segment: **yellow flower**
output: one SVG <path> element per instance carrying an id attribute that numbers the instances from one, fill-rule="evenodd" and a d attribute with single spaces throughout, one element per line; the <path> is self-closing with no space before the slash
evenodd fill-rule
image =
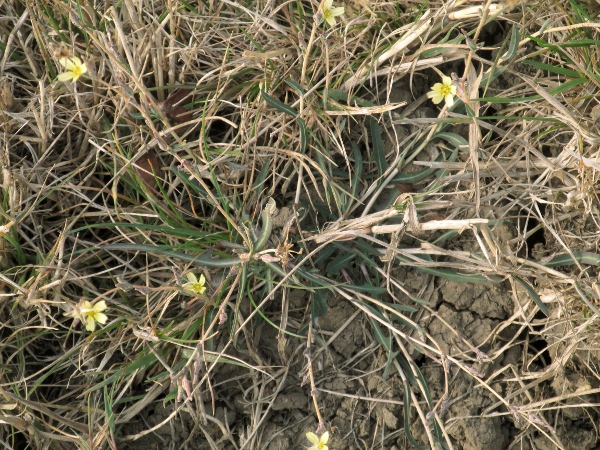
<path id="1" fill-rule="evenodd" d="M 88 301 L 84 301 L 80 308 L 80 313 L 82 322 L 86 325 L 86 329 L 91 332 L 95 331 L 96 323 L 105 324 L 108 318 L 102 311 L 107 310 L 106 302 L 102 300 L 93 305 Z"/>
<path id="2" fill-rule="evenodd" d="M 57 79 L 64 82 L 72 79 L 75 82 L 82 75 L 87 72 L 86 64 L 82 62 L 80 58 L 76 57 L 63 57 L 59 59 L 59 63 L 68 71 L 58 75 Z"/>
<path id="3" fill-rule="evenodd" d="M 457 90 L 450 77 L 444 76 L 442 78 L 443 83 L 436 83 L 427 94 L 428 97 L 432 99 L 435 104 L 439 104 L 443 99 L 445 102 L 448 107 L 452 106 L 454 102 L 454 98 Z"/>
<path id="4" fill-rule="evenodd" d="M 199 295 L 204 293 L 206 289 L 206 281 L 204 275 L 201 274 L 198 279 L 193 273 L 187 273 L 186 278 L 188 279 L 188 283 L 184 284 L 183 287 L 184 291 L 191 295 Z"/>
<path id="5" fill-rule="evenodd" d="M 313 445 L 307 449 L 310 450 L 328 450 L 329 447 L 326 445 L 329 440 L 329 432 L 325 432 L 320 438 L 312 432 L 309 432 L 305 434 L 307 438 Z"/>
<path id="6" fill-rule="evenodd" d="M 335 26 L 336 22 L 335 17 L 339 16 L 344 14 L 344 7 L 340 7 L 332 8 L 333 0 L 325 0 L 322 6 L 322 10 L 323 19 L 331 26 Z"/>

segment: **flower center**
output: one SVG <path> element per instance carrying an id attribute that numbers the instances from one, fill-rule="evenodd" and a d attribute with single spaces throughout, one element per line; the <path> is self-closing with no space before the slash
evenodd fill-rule
<path id="1" fill-rule="evenodd" d="M 78 65 L 76 65 L 72 68 L 71 73 L 72 71 L 73 76 L 78 77 L 82 75 L 83 73 L 82 67 Z"/>
<path id="2" fill-rule="evenodd" d="M 444 95 L 452 94 L 452 86 L 450 85 L 442 85 L 442 87 L 440 89 L 440 94 L 446 96 Z"/>
<path id="3" fill-rule="evenodd" d="M 193 283 L 192 282 L 191 288 L 194 292 L 199 294 L 204 292 L 204 284 L 198 281 Z"/>

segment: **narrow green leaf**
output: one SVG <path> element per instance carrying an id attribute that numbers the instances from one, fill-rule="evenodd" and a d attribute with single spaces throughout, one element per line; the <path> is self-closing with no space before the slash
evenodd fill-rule
<path id="1" fill-rule="evenodd" d="M 388 356 L 384 370 L 382 374 L 382 381 L 386 381 L 388 379 L 390 371 L 392 367 L 392 364 L 396 357 L 399 353 L 398 351 L 388 352 Z"/>
<path id="2" fill-rule="evenodd" d="M 172 236 L 176 236 L 193 239 L 206 239 L 208 238 L 212 241 L 216 242 L 225 237 L 225 233 L 208 233 L 190 229 L 182 228 L 176 228 L 167 226 L 147 224 L 137 223 L 130 223 L 119 222 L 115 223 L 102 223 L 86 225 L 76 229 L 71 230 L 68 234 L 76 234 L 81 231 L 97 228 L 105 229 L 110 228 L 119 228 L 139 230 L 148 230 L 163 233 Z"/>
<path id="3" fill-rule="evenodd" d="M 434 173 L 439 169 L 434 167 L 430 167 L 415 172 L 409 173 L 402 173 L 404 172 L 399 173 L 393 178 L 392 183 L 402 183 L 413 184 L 423 180 Z"/>
<path id="4" fill-rule="evenodd" d="M 272 217 L 276 209 L 276 203 L 273 198 L 269 198 L 261 214 L 261 219 L 262 225 L 261 232 L 257 239 L 253 244 L 254 245 L 253 252 L 258 252 L 262 251 L 267 243 L 272 231 Z"/>
<path id="5" fill-rule="evenodd" d="M 298 111 L 269 95 L 266 92 L 262 91 L 262 95 L 265 101 L 270 105 L 274 107 L 280 111 L 293 117 L 293 118 L 297 118 L 298 114 Z"/>
<path id="6" fill-rule="evenodd" d="M 114 371 L 112 375 L 108 377 L 100 383 L 94 384 L 88 389 L 81 394 L 86 395 L 97 390 L 126 377 L 132 374 L 139 369 L 144 368 L 148 368 L 158 361 L 153 353 L 149 353 L 137 358 L 130 364 L 118 370 Z"/>
<path id="7" fill-rule="evenodd" d="M 541 300 L 541 298 L 537 294 L 531 285 L 527 282 L 519 277 L 513 275 L 513 278 L 518 282 L 525 288 L 536 304 L 544 314 L 547 317 L 549 317 L 549 312 L 545 304 Z"/>
<path id="8" fill-rule="evenodd" d="M 418 309 L 407 305 L 403 305 L 392 303 L 386 303 L 387 306 L 400 312 L 406 312 L 413 313 L 418 311 Z"/>
<path id="9" fill-rule="evenodd" d="M 272 159 L 270 156 L 265 162 L 262 167 L 253 184 L 252 185 L 252 190 L 255 191 L 260 191 L 261 187 L 266 180 L 269 170 L 271 167 L 270 163 L 271 164 Z"/>
<path id="10" fill-rule="evenodd" d="M 322 289 L 315 289 L 311 294 L 311 309 L 312 317 L 315 318 L 322 316 L 326 314 L 328 309 L 327 302 L 327 292 Z"/>
<path id="11" fill-rule="evenodd" d="M 185 172 L 181 171 L 174 166 L 172 168 L 173 173 L 189 187 L 191 188 L 198 194 L 203 198 L 208 198 L 208 194 L 204 188 L 199 184 L 197 180 L 189 177 Z"/>
<path id="12" fill-rule="evenodd" d="M 541 99 L 542 97 L 539 95 L 527 96 L 529 97 L 513 98 L 487 97 L 477 99 L 478 101 L 492 103 L 510 103 L 527 102 Z M 580 77 L 563 83 L 559 86 L 548 91 L 551 95 L 555 95 L 566 91 L 580 85 L 588 82 L 589 80 L 585 78 Z"/>
<path id="13" fill-rule="evenodd" d="M 575 282 L 574 285 L 576 291 L 580 297 L 588 307 L 596 316 L 600 317 L 600 310 L 598 310 L 594 304 L 588 299 L 586 294 L 579 284 L 579 283 Z M 596 300 L 596 296 L 592 294 L 593 299 L 594 297 L 594 303 Z"/>
<path id="14" fill-rule="evenodd" d="M 368 293 L 375 296 L 379 296 L 386 293 L 387 291 L 386 287 L 374 286 L 370 284 L 360 285 L 356 285 L 348 284 L 343 287 L 355 291 L 355 292 Z"/>
<path id="15" fill-rule="evenodd" d="M 567 253 L 561 254 L 556 256 L 549 261 L 540 263 L 547 267 L 552 267 L 568 265 L 574 265 L 576 261 L 581 264 L 587 264 L 589 265 L 600 266 L 600 255 L 595 253 L 589 252 L 573 252 L 572 256 Z"/>
<path id="16" fill-rule="evenodd" d="M 299 117 L 297 117 L 297 121 L 300 129 L 300 153 L 304 154 L 306 152 L 307 142 L 307 128 L 303 119 Z"/>
<path id="17" fill-rule="evenodd" d="M 287 84 L 300 94 L 302 96 L 304 96 L 306 94 L 306 90 L 298 83 L 294 81 L 289 79 L 284 79 L 285 83 Z"/>
<path id="18" fill-rule="evenodd" d="M 321 250 L 314 259 L 314 262 L 315 266 L 318 266 L 325 263 L 325 261 L 328 261 L 332 254 L 336 251 L 336 247 L 332 245 L 329 245 Z"/>
<path id="19" fill-rule="evenodd" d="M 343 269 L 347 268 L 350 264 L 356 257 L 356 253 L 351 252 L 347 252 L 339 255 L 329 262 L 326 269 L 327 272 L 333 274 L 337 274 Z"/>
<path id="20" fill-rule="evenodd" d="M 261 91 L 262 96 L 267 103 L 280 111 L 293 117 L 297 122 L 299 126 L 300 130 L 300 153 L 305 153 L 307 145 L 307 128 L 305 123 L 303 119 L 299 117 L 299 113 L 295 109 L 272 97 L 265 92 Z"/>
<path id="21" fill-rule="evenodd" d="M 544 63 L 537 61 L 531 61 L 525 60 L 521 62 L 522 64 L 537 68 L 561 75 L 567 76 L 571 78 L 576 78 L 581 76 L 580 72 L 574 70 L 556 66 L 549 64 Z"/>
<path id="22" fill-rule="evenodd" d="M 173 247 L 167 246 L 163 247 L 143 244 L 108 244 L 97 247 L 104 250 L 117 250 L 139 252 L 158 254 L 193 263 L 200 266 L 219 267 L 230 267 L 241 263 L 241 258 L 232 258 L 214 259 L 211 255 L 213 250 L 209 250 L 199 255 L 191 255 L 179 252 L 173 250 Z"/>
<path id="23" fill-rule="evenodd" d="M 413 447 L 419 450 L 424 450 L 416 441 L 411 431 L 410 415 L 411 409 L 411 396 L 409 383 L 405 382 L 404 385 L 404 421 L 405 433 L 407 438 Z"/>
<path id="24" fill-rule="evenodd" d="M 376 340 L 385 348 L 388 353 L 391 352 L 391 348 L 392 342 L 391 336 L 385 334 L 382 329 L 379 323 L 374 319 L 370 317 L 369 319 L 373 328 Z"/>
<path id="25" fill-rule="evenodd" d="M 354 159 L 353 170 L 355 176 L 352 176 L 352 196 L 357 199 L 361 185 L 363 173 L 363 160 L 362 155 L 359 148 L 357 144 L 353 141 L 351 145 Z M 350 203 L 348 207 L 349 208 L 353 205 Z"/>
<path id="26" fill-rule="evenodd" d="M 431 139 L 437 138 L 442 139 L 452 145 L 457 149 L 461 150 L 464 152 L 469 152 L 469 144 L 467 140 L 463 137 L 455 133 L 447 132 L 439 132 L 434 135 Z"/>
<path id="27" fill-rule="evenodd" d="M 377 121 L 372 117 L 369 118 L 373 149 L 374 159 L 377 165 L 378 173 L 380 177 L 386 170 L 387 168 L 387 163 L 385 159 L 385 152 L 383 148 L 383 144 L 382 137 L 379 125 Z"/>
<path id="28" fill-rule="evenodd" d="M 517 25 L 513 25 L 511 31 L 511 36 L 508 51 L 501 56 L 500 61 L 504 62 L 509 61 L 514 58 L 518 50 L 518 45 L 520 41 L 520 35 L 516 26 Z"/>
<path id="29" fill-rule="evenodd" d="M 454 270 L 443 268 L 439 268 L 427 267 L 415 265 L 415 261 L 402 255 L 396 255 L 396 258 L 405 263 L 411 266 L 415 269 L 421 272 L 436 276 L 439 276 L 456 282 L 489 285 L 494 283 L 489 279 L 480 275 L 468 274 L 464 274 Z"/>

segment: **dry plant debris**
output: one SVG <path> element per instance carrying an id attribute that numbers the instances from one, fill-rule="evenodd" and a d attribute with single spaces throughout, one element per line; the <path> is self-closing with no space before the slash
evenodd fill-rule
<path id="1" fill-rule="evenodd" d="M 589 449 L 598 447 L 600 288 L 599 148 L 599 8 L 592 2 L 434 0 L 426 2 L 359 0 L 140 2 L 7 0 L 0 2 L 0 283 L 0 443 L 13 449 L 260 449 L 305 448 L 307 435 L 314 448 Z"/>

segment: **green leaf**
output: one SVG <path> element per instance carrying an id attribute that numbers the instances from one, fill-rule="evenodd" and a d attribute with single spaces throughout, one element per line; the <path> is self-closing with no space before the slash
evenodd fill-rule
<path id="1" fill-rule="evenodd" d="M 561 75 L 567 76 L 571 78 L 576 78 L 580 76 L 580 72 L 574 70 L 556 66 L 549 64 L 544 63 L 537 61 L 533 61 L 523 60 L 522 64 L 537 68 Z"/>
<path id="2" fill-rule="evenodd" d="M 298 83 L 294 81 L 289 79 L 284 79 L 285 83 L 287 84 L 295 90 L 302 96 L 303 96 L 306 94 L 306 90 Z"/>
<path id="3" fill-rule="evenodd" d="M 253 184 L 252 185 L 252 190 L 255 191 L 259 191 L 262 185 L 266 180 L 269 170 L 271 166 L 270 166 L 272 159 L 270 156 L 265 162 L 262 167 Z"/>
<path id="4" fill-rule="evenodd" d="M 392 303 L 386 303 L 387 306 L 400 312 L 406 312 L 413 313 L 418 311 L 419 310 L 415 308 L 407 305 L 403 305 Z"/>
<path id="5" fill-rule="evenodd" d="M 372 141 L 374 158 L 377 165 L 379 177 L 380 175 L 381 177 L 388 167 L 385 158 L 385 152 L 383 148 L 383 143 L 380 128 L 378 122 L 372 116 L 369 119 Z"/>
<path id="6" fill-rule="evenodd" d="M 383 287 L 375 286 L 370 284 L 360 285 L 356 285 L 348 284 L 343 287 L 357 292 L 365 292 L 375 296 L 379 296 L 386 293 L 387 289 Z"/>
<path id="7" fill-rule="evenodd" d="M 556 256 L 549 261 L 543 262 L 541 264 L 547 267 L 552 267 L 568 265 L 574 265 L 576 261 L 581 264 L 585 264 L 597 266 L 600 266 L 600 255 L 595 253 L 589 252 L 573 252 L 572 255 L 567 253 L 561 254 Z"/>
<path id="8" fill-rule="evenodd" d="M 297 120 L 300 130 L 300 153 L 304 154 L 306 150 L 307 144 L 307 128 L 303 119 L 299 117 L 298 116 Z"/>
<path id="9" fill-rule="evenodd" d="M 504 62 L 509 61 L 514 58 L 518 50 L 518 45 L 520 41 L 520 35 L 516 26 L 517 25 L 513 25 L 511 31 L 511 35 L 509 47 L 506 53 L 501 56 L 500 61 Z"/>
<path id="10" fill-rule="evenodd" d="M 206 190 L 200 185 L 198 181 L 194 179 L 189 177 L 185 172 L 181 171 L 174 166 L 172 168 L 173 173 L 181 180 L 183 181 L 185 185 L 191 188 L 198 194 L 203 198 L 209 198 Z"/>
<path id="11" fill-rule="evenodd" d="M 385 348 L 388 353 L 391 353 L 392 340 L 391 336 L 385 334 L 380 325 L 378 321 L 370 317 L 369 319 L 373 328 L 376 340 Z M 373 308 L 368 308 L 371 309 Z"/>
<path id="12" fill-rule="evenodd" d="M 149 353 L 144 356 L 139 357 L 130 364 L 120 369 L 113 372 L 113 374 L 101 382 L 93 385 L 87 390 L 82 393 L 82 395 L 86 395 L 97 390 L 126 377 L 132 374 L 139 369 L 144 368 L 148 368 L 158 361 L 156 357 L 153 353 Z"/>
<path id="13" fill-rule="evenodd" d="M 410 422 L 411 402 L 411 398 L 410 387 L 408 383 L 404 381 L 404 426 L 406 436 L 412 446 L 418 450 L 424 450 L 416 441 L 410 430 L 411 423 Z"/>
<path id="14" fill-rule="evenodd" d="M 490 285 L 494 283 L 489 279 L 480 275 L 466 274 L 453 270 L 444 268 L 435 268 L 416 265 L 413 259 L 400 255 L 396 255 L 396 258 L 417 270 L 421 272 L 436 276 L 438 276 L 457 282 Z M 423 258 L 424 262 L 428 262 L 424 255 L 419 255 Z"/>
<path id="15" fill-rule="evenodd" d="M 492 103 L 510 103 L 527 102 L 541 99 L 542 97 L 539 95 L 534 95 L 532 96 L 517 98 L 484 97 L 476 99 L 478 101 Z M 587 78 L 580 77 L 566 82 L 548 91 L 552 95 L 558 94 L 566 91 L 582 84 L 589 82 Z"/>
<path id="16" fill-rule="evenodd" d="M 267 94 L 266 92 L 262 91 L 262 95 L 265 101 L 270 105 L 274 107 L 280 111 L 293 117 L 293 118 L 297 118 L 299 113 L 293 108 L 274 98 Z"/>
<path id="17" fill-rule="evenodd" d="M 339 255 L 332 260 L 330 262 L 327 266 L 326 271 L 332 274 L 337 274 L 343 269 L 349 266 L 351 262 L 355 259 L 356 253 L 351 252 L 347 252 Z"/>
<path id="18" fill-rule="evenodd" d="M 547 317 L 549 317 L 549 312 L 546 306 L 530 284 L 524 280 L 518 277 L 513 275 L 513 278 L 518 282 L 525 288 L 536 304 L 544 314 Z"/>
<path id="19" fill-rule="evenodd" d="M 325 263 L 331 256 L 336 250 L 336 246 L 330 245 L 322 249 L 317 255 L 314 259 L 314 262 L 315 266 L 318 266 Z"/>
<path id="20" fill-rule="evenodd" d="M 215 259 L 211 257 L 212 251 L 211 249 L 199 255 L 191 255 L 184 253 L 174 251 L 172 246 L 157 246 L 141 244 L 106 244 L 97 247 L 104 250 L 117 250 L 139 252 L 158 254 L 188 262 L 191 262 L 199 266 L 220 267 L 230 267 L 241 263 L 241 258 L 231 258 Z"/>
<path id="21" fill-rule="evenodd" d="M 299 115 L 298 111 L 291 107 L 272 97 L 265 92 L 261 91 L 262 96 L 267 103 L 280 111 L 293 117 L 297 122 L 299 126 L 300 130 L 300 152 L 304 154 L 306 149 L 307 143 L 307 129 L 304 121 Z"/>
<path id="22" fill-rule="evenodd" d="M 317 318 L 326 314 L 328 309 L 327 302 L 327 292 L 322 289 L 315 289 L 311 294 L 311 313 L 313 318 Z"/>

